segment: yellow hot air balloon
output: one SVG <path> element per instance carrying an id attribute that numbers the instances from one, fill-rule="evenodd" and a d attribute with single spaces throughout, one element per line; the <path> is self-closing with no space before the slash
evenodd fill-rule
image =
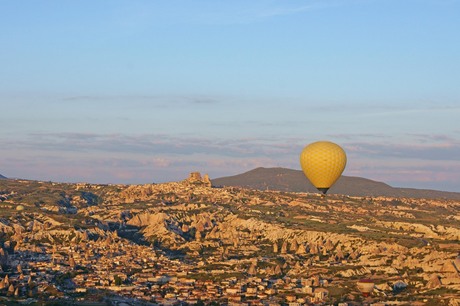
<path id="1" fill-rule="evenodd" d="M 342 173 L 346 165 L 347 158 L 344 150 L 337 144 L 327 141 L 319 141 L 307 145 L 302 151 L 300 158 L 300 162 L 303 172 L 310 181 L 317 189 L 325 194 L 330 187 L 336 182 Z"/>

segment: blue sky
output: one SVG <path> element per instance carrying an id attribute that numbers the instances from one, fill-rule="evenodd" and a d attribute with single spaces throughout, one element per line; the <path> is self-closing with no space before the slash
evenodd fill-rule
<path id="1" fill-rule="evenodd" d="M 317 140 L 331 140 L 344 147 L 348 155 L 348 164 L 344 174 L 378 180 L 397 186 L 459 191 L 460 175 L 460 37 L 460 0 L 357 0 L 285 1 L 265 0 L 239 1 L 138 1 L 134 0 L 90 1 L 0 1 L 0 145 L 0 173 L 9 177 L 75 182 L 82 181 L 105 183 L 149 183 L 184 179 L 190 171 L 200 171 L 214 177 L 237 174 L 259 166 L 299 168 L 298 157 L 304 145 Z"/>

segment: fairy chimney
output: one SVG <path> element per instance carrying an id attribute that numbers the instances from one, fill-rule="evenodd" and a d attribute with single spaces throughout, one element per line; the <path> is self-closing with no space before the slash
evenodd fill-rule
<path id="1" fill-rule="evenodd" d="M 250 275 L 255 275 L 257 272 L 257 262 L 255 261 L 253 262 L 252 262 L 247 272 Z"/>
<path id="2" fill-rule="evenodd" d="M 435 289 L 441 287 L 442 285 L 441 281 L 439 276 L 435 274 L 433 274 L 430 278 L 426 285 L 426 288 L 429 289 Z"/>
<path id="3" fill-rule="evenodd" d="M 198 229 L 195 234 L 195 240 L 199 242 L 201 241 L 201 233 Z"/>
<path id="4" fill-rule="evenodd" d="M 14 284 L 10 284 L 10 286 L 8 288 L 8 295 L 13 295 L 15 290 L 14 286 L 12 285 Z"/>
<path id="5" fill-rule="evenodd" d="M 273 251 L 274 253 L 278 253 L 279 249 L 278 251 L 278 244 L 275 242 L 273 245 Z"/>
<path id="6" fill-rule="evenodd" d="M 286 254 L 287 252 L 287 241 L 284 241 L 281 248 L 281 254 Z"/>
<path id="7" fill-rule="evenodd" d="M 298 247 L 297 241 L 295 240 L 294 239 L 290 246 L 289 251 L 293 252 L 297 252 L 296 251 Z"/>
<path id="8" fill-rule="evenodd" d="M 278 265 L 276 265 L 274 272 L 275 275 L 279 275 L 282 274 L 282 270 L 280 266 Z"/>
<path id="9" fill-rule="evenodd" d="M 301 255 L 303 255 L 307 253 L 306 250 L 305 246 L 302 242 L 298 247 L 296 251 L 296 254 Z"/>

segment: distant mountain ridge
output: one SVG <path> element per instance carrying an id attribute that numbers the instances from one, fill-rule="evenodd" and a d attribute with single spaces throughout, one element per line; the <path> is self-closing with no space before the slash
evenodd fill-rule
<path id="1" fill-rule="evenodd" d="M 291 192 L 318 192 L 314 186 L 308 181 L 301 170 L 296 170 L 284 168 L 264 168 L 260 167 L 238 175 L 218 178 L 212 180 L 213 185 L 218 186 L 235 186 L 261 190 L 273 190 Z M 423 198 L 440 198 L 460 200 L 460 193 L 421 189 L 407 188 L 396 188 L 382 182 L 379 182 L 359 177 L 341 176 L 337 182 L 328 191 L 329 194 L 341 194 L 353 196 L 377 196 L 400 197 Z"/>
<path id="2" fill-rule="evenodd" d="M 0 174 L 0 179 L 6 179 L 8 178 Z"/>

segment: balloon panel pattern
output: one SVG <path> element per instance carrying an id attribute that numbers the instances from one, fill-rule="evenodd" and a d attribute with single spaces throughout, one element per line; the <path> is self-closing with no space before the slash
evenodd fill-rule
<path id="1" fill-rule="evenodd" d="M 329 188 L 336 182 L 345 168 L 347 159 L 344 151 L 341 147 L 334 143 L 326 141 L 320 141 L 308 145 L 304 148 L 300 156 L 300 163 L 305 175 L 316 188 Z"/>

